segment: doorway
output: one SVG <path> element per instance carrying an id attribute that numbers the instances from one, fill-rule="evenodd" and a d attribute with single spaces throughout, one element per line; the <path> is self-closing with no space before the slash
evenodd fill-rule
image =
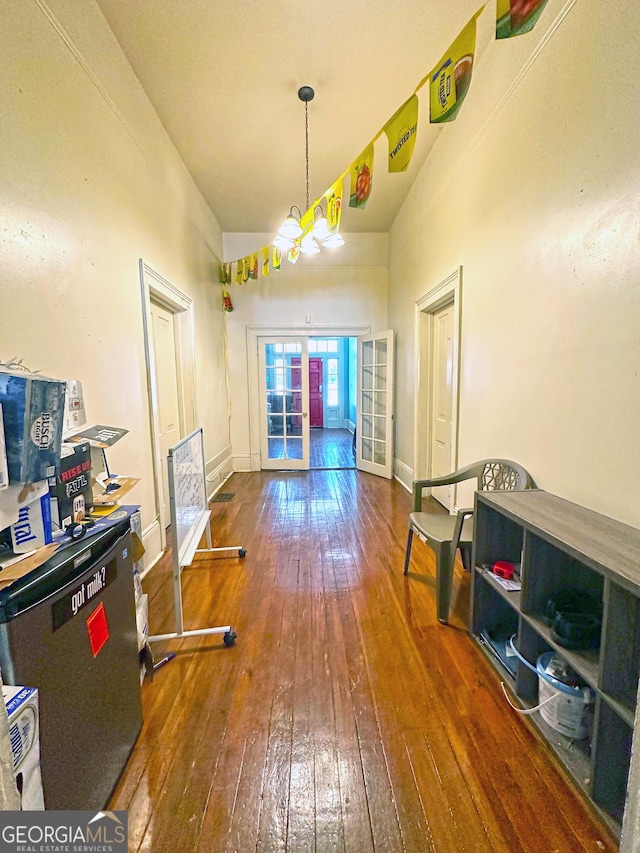
<path id="1" fill-rule="evenodd" d="M 310 469 L 342 469 L 355 467 L 353 448 L 353 435 L 355 428 L 356 397 L 355 392 L 355 376 L 350 375 L 356 369 L 349 354 L 355 350 L 356 338 L 343 336 L 310 336 L 307 340 L 309 355 L 310 423 Z M 314 385 L 317 390 L 314 395 Z"/>
<path id="2" fill-rule="evenodd" d="M 414 480 L 446 475 L 457 468 L 460 342 L 462 267 L 458 269 L 416 302 L 416 362 L 414 444 Z M 455 511 L 456 497 L 455 487 L 450 486 L 432 490 L 432 495 L 451 513 Z"/>
<path id="3" fill-rule="evenodd" d="M 166 529 L 170 522 L 166 452 L 169 446 L 197 427 L 197 417 L 192 300 L 140 259 L 139 264 L 150 423 L 154 475 L 155 517 L 144 533 L 150 553 L 160 553 L 166 548 Z"/>
<path id="4" fill-rule="evenodd" d="M 270 335 L 256 336 L 259 444 L 260 450 L 258 464 L 261 469 L 342 469 L 355 467 L 354 434 L 356 424 L 357 352 L 357 338 L 354 334 Z"/>

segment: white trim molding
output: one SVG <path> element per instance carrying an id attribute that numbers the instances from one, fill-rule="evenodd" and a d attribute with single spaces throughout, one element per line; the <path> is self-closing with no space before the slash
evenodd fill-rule
<path id="1" fill-rule="evenodd" d="M 452 402 L 451 471 L 456 470 L 458 457 L 461 331 L 462 267 L 460 266 L 415 302 L 415 357 L 414 412 L 414 479 L 425 479 L 431 475 L 431 451 L 428 428 L 432 421 L 431 416 L 433 396 L 430 356 L 433 338 L 433 315 L 450 303 L 453 307 L 453 327 Z M 455 505 L 455 486 L 451 506 Z"/>

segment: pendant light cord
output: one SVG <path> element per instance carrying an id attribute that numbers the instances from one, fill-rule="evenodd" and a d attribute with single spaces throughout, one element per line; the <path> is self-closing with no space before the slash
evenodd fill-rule
<path id="1" fill-rule="evenodd" d="M 308 102 L 305 100 L 305 129 L 306 151 L 306 210 L 309 211 L 309 135 L 308 112 Z"/>

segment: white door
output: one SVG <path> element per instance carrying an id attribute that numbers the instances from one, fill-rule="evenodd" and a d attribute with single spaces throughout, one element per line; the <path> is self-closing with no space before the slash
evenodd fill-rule
<path id="1" fill-rule="evenodd" d="M 305 338 L 259 338 L 261 469 L 288 469 L 309 470 L 309 375 L 307 343 Z"/>
<path id="2" fill-rule="evenodd" d="M 177 380 L 175 334 L 173 313 L 152 301 L 151 310 L 153 337 L 153 359 L 157 392 L 159 434 L 158 438 L 160 458 L 157 465 L 161 473 L 160 520 L 163 530 L 170 524 L 167 458 L 168 451 L 180 438 L 178 385 Z"/>
<path id="3" fill-rule="evenodd" d="M 358 343 L 357 446 L 356 463 L 358 469 L 391 479 L 393 472 L 394 336 L 393 331 L 385 331 L 374 335 L 359 337 Z"/>
<path id="4" fill-rule="evenodd" d="M 431 362 L 431 376 L 432 400 L 430 432 L 431 440 L 430 456 L 431 460 L 430 478 L 444 476 L 452 472 L 453 420 L 453 305 L 449 304 L 433 314 L 433 326 Z M 453 486 L 441 486 L 432 489 L 432 496 L 452 512 L 454 491 Z"/>

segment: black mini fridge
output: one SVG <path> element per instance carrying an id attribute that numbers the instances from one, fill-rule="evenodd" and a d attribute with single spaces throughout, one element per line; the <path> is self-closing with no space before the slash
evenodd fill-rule
<path id="1" fill-rule="evenodd" d="M 128 520 L 58 551 L 44 564 L 0 592 L 0 667 L 5 684 L 35 687 L 39 690 L 41 768 L 46 809 L 101 810 L 106 805 L 139 732 L 142 719 L 130 532 Z"/>

